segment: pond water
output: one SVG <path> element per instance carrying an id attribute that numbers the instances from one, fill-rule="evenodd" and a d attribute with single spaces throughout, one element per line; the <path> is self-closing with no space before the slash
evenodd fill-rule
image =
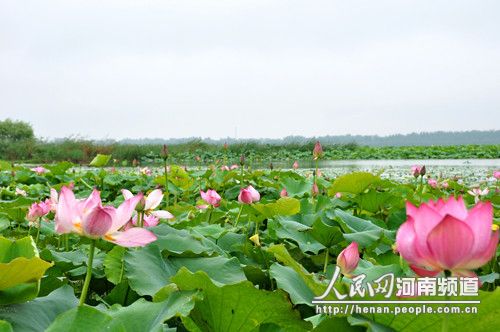
<path id="1" fill-rule="evenodd" d="M 374 173 L 380 173 L 381 177 L 386 178 L 403 181 L 410 181 L 414 178 L 410 173 L 411 166 L 416 165 L 425 165 L 427 170 L 427 175 L 437 179 L 448 179 L 456 177 L 461 178 L 466 184 L 473 185 L 479 185 L 483 183 L 491 183 L 497 181 L 492 176 L 493 171 L 500 170 L 500 159 L 447 159 L 443 160 L 439 159 L 432 159 L 428 160 L 344 160 L 320 161 L 319 166 L 322 171 L 326 176 L 335 177 L 347 173 L 357 171 L 366 171 Z M 312 161 L 299 162 L 299 171 L 304 172 L 312 171 L 315 166 Z M 274 167 L 279 168 L 284 163 L 273 163 Z M 290 168 L 289 164 L 282 168 Z"/>

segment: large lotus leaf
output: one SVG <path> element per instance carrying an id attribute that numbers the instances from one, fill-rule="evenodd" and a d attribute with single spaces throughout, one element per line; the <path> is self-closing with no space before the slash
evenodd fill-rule
<path id="1" fill-rule="evenodd" d="M 246 281 L 241 283 L 219 287 L 213 284 L 208 275 L 201 271 L 194 274 L 183 268 L 171 279 L 182 290 L 203 290 L 203 299 L 196 302 L 195 307 L 189 316 L 192 324 L 198 329 L 204 331 L 252 331 L 265 324 L 273 324 L 288 331 L 303 331 L 312 329 L 310 323 L 301 320 L 299 313 L 294 311 L 284 292 L 280 290 L 272 292 L 256 289 L 252 283 Z"/>
<path id="2" fill-rule="evenodd" d="M 48 296 L 37 298 L 35 300 L 25 303 L 0 306 L 0 318 L 9 322 L 12 326 L 14 331 L 24 332 L 45 331 L 48 327 L 56 318 L 60 314 L 78 305 L 78 300 L 74 295 L 72 287 L 66 285 L 49 294 Z"/>
<path id="3" fill-rule="evenodd" d="M 0 263 L 0 292 L 20 284 L 36 282 L 41 279 L 44 273 L 49 267 L 53 265 L 52 263 L 46 262 L 38 257 L 29 258 L 19 257 L 7 263 Z"/>
<path id="4" fill-rule="evenodd" d="M 106 166 L 111 158 L 111 155 L 97 154 L 90 163 L 89 165 L 91 166 L 98 167 L 102 167 Z"/>
<path id="5" fill-rule="evenodd" d="M 332 196 L 338 192 L 343 193 L 350 193 L 357 194 L 361 193 L 367 189 L 370 185 L 375 184 L 382 180 L 379 177 L 367 172 L 354 172 L 352 173 L 346 174 L 336 178 L 331 187 L 329 188 L 328 193 Z"/>
<path id="6" fill-rule="evenodd" d="M 140 295 L 153 295 L 168 283 L 171 276 L 175 274 L 175 268 L 169 263 L 164 260 L 159 249 L 156 245 L 151 245 L 135 250 L 127 251 L 124 256 L 125 266 L 125 275 L 129 281 L 130 287 Z"/>
<path id="7" fill-rule="evenodd" d="M 38 257 L 38 252 L 31 237 L 27 237 L 17 240 L 10 240 L 0 236 L 0 304 L 21 303 L 36 297 L 39 290 L 39 282 L 45 272 L 53 264 L 43 260 Z"/>
<path id="8" fill-rule="evenodd" d="M 86 331 L 99 332 L 110 331 L 109 326 L 112 320 L 112 317 L 92 307 L 86 306 L 79 306 L 68 311 L 58 316 L 54 322 L 49 326 L 46 332 L 75 332 Z M 118 325 L 118 322 L 112 331 L 120 332 L 125 331 L 123 325 Z"/>
<path id="9" fill-rule="evenodd" d="M 253 205 L 254 208 L 267 218 L 271 218 L 278 215 L 287 216 L 296 214 L 300 212 L 300 201 L 294 198 L 288 197 L 284 197 L 277 200 L 276 202 L 264 204 L 260 203 Z"/>

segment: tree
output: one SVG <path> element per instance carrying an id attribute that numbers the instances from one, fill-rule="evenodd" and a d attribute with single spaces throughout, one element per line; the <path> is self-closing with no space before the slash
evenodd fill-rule
<path id="1" fill-rule="evenodd" d="M 30 140 L 34 139 L 34 132 L 32 127 L 29 123 L 22 121 L 14 121 L 10 119 L 5 120 L 0 122 L 0 141 L 8 141 L 12 142 L 15 141 Z"/>

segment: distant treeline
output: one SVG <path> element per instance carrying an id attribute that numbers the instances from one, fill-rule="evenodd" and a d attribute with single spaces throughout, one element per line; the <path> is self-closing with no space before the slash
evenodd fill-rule
<path id="1" fill-rule="evenodd" d="M 66 160 L 82 164 L 88 163 L 96 154 L 109 154 L 121 162 L 125 161 L 154 162 L 158 161 L 163 144 L 168 145 L 172 161 L 183 162 L 191 162 L 196 158 L 208 163 L 217 160 L 238 161 L 241 154 L 256 160 L 278 160 L 309 159 L 315 142 L 319 140 L 323 145 L 327 159 L 418 159 L 440 158 L 447 159 L 476 158 L 500 158 L 500 131 L 439 132 L 389 136 L 385 137 L 373 136 L 328 136 L 308 138 L 299 136 L 291 136 L 280 139 L 241 139 L 237 140 L 230 138 L 214 140 L 193 137 L 181 139 L 127 139 L 118 141 L 108 140 L 90 140 L 79 138 L 70 138 L 50 140 L 42 140 L 35 137 L 32 127 L 27 122 L 7 120 L 0 121 L 0 159 L 15 161 L 43 163 Z"/>
<path id="2" fill-rule="evenodd" d="M 264 138 L 260 139 L 236 139 L 232 138 L 214 139 L 197 137 L 165 139 L 157 138 L 129 139 L 118 140 L 117 143 L 146 145 L 151 144 L 164 144 L 173 145 L 185 143 L 193 141 L 201 141 L 208 144 L 221 145 L 225 143 L 231 144 L 251 142 L 255 143 L 275 145 L 281 145 L 296 144 L 303 145 L 318 140 L 324 145 L 341 144 L 349 144 L 353 143 L 363 146 L 428 146 L 467 145 L 500 144 L 500 130 L 479 131 L 473 130 L 474 131 L 451 132 L 440 131 L 436 132 L 427 132 L 384 136 L 372 135 L 332 135 L 315 137 L 289 136 L 283 138 L 277 139 Z M 95 141 L 99 144 L 109 144 L 116 141 L 105 140 Z"/>

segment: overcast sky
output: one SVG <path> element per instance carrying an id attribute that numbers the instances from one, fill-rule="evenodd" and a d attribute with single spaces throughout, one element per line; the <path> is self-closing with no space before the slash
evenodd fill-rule
<path id="1" fill-rule="evenodd" d="M 289 135 L 385 134 L 443 130 L 500 129 L 500 1 L 416 0 L 318 1 L 228 0 L 130 1 L 122 0 L 42 1 L 0 0 L 0 119 L 9 117 L 30 122 L 39 137 L 59 137 L 79 135 L 89 138 L 162 137 L 281 137 Z"/>

